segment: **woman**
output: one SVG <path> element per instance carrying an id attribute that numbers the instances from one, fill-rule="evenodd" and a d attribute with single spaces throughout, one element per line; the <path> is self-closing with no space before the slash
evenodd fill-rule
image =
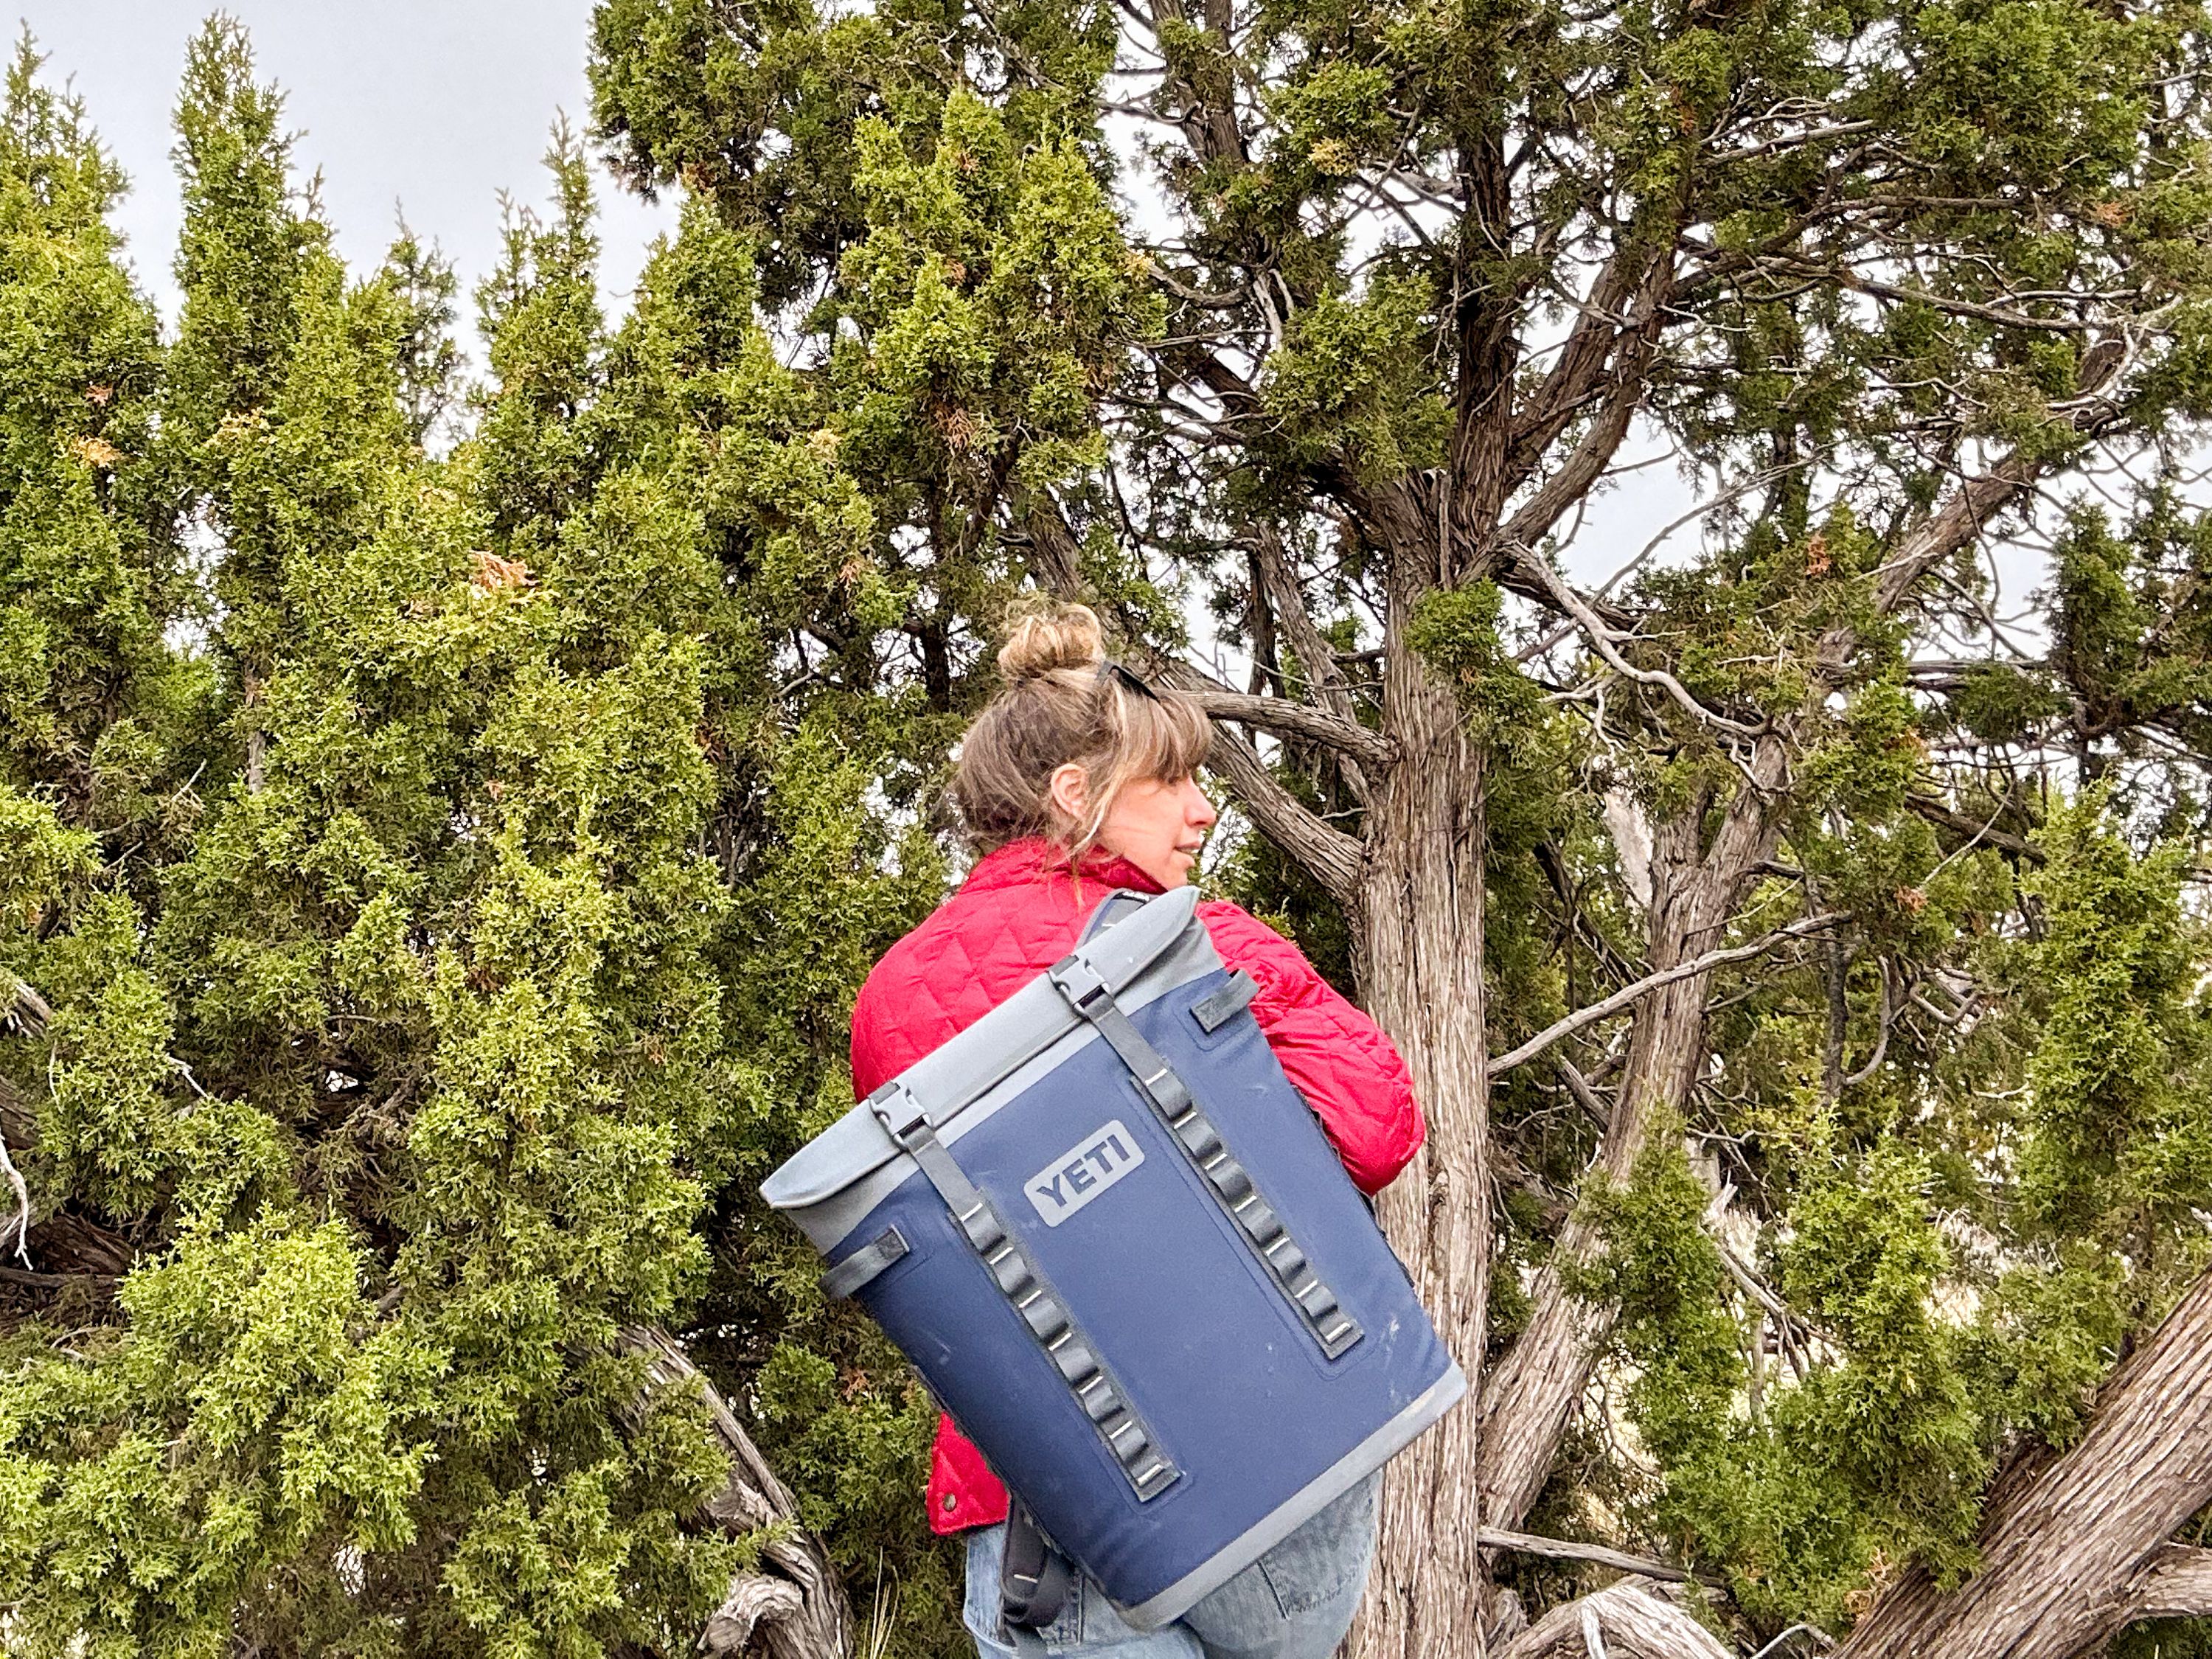
<path id="1" fill-rule="evenodd" d="M 977 1019 L 1067 953 L 1100 901 L 1117 888 L 1157 893 L 1186 884 L 1216 815 L 1193 776 L 1211 740 L 1206 719 L 1193 703 L 1105 660 L 1098 619 L 1085 606 L 1063 606 L 1022 617 L 998 658 L 1006 687 L 972 726 L 963 745 L 953 793 L 980 860 L 957 893 L 876 965 L 854 1007 L 851 1060 L 856 1091 L 864 1097 Z M 969 1533 L 965 1620 L 983 1659 L 1023 1651 L 1145 1659 L 1327 1659 L 1341 1640 L 1363 1591 L 1372 1553 L 1374 1480 L 1353 1490 L 1166 1629 L 1143 1635 L 1124 1625 L 1094 1585 L 1079 1583 L 1057 1617 L 1036 1632 L 1011 1631 L 1000 1617 L 999 1567 L 1004 1553 L 1009 1498 L 977 1451 L 941 1420 L 927 1495 L 932 1527 L 940 1534 Z M 1244 970 L 1260 987 L 1250 1008 L 1288 1076 L 1314 1109 L 1356 1183 L 1371 1194 L 1393 1179 L 1422 1142 L 1423 1128 L 1402 1060 L 1377 1027 L 1324 982 L 1295 946 L 1235 905 L 1213 901 L 1197 909 L 1225 966 Z"/>

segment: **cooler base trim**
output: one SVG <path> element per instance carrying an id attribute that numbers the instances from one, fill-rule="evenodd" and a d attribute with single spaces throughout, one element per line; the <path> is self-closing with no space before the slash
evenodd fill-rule
<path id="1" fill-rule="evenodd" d="M 1463 1374 L 1455 1364 L 1403 1411 L 1310 1483 L 1191 1572 L 1134 1607 L 1115 1604 L 1124 1620 L 1138 1631 L 1152 1631 L 1167 1625 L 1254 1562 L 1413 1441 L 1462 1398 L 1468 1387 Z"/>

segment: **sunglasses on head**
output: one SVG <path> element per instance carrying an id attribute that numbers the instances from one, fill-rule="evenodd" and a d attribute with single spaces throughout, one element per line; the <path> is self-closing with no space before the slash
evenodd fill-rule
<path id="1" fill-rule="evenodd" d="M 1159 695 L 1144 678 L 1121 662 L 1109 659 L 1099 664 L 1096 677 L 1096 684 L 1103 690 L 1109 679 L 1118 681 L 1121 684 L 1150 700 L 1159 701 Z"/>

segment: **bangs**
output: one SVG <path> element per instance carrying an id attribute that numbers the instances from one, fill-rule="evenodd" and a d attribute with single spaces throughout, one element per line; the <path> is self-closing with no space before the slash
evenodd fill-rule
<path id="1" fill-rule="evenodd" d="M 1175 783 L 1196 775 L 1211 749 L 1211 721 L 1196 702 L 1186 696 L 1164 689 L 1147 696 L 1117 688 L 1121 727 L 1117 772 L 1121 777 Z"/>

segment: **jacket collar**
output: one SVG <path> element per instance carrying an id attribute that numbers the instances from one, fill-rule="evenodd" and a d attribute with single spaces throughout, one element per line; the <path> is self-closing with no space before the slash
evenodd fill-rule
<path id="1" fill-rule="evenodd" d="M 1164 891 L 1158 881 L 1125 858 L 1098 848 L 1091 848 L 1072 866 L 1066 849 L 1040 836 L 1010 842 L 979 860 L 963 884 L 962 890 L 981 892 L 1030 884 L 1074 882 L 1077 902 L 1081 902 L 1085 889 L 1096 885 L 1100 895 L 1123 887 L 1152 895 Z"/>

